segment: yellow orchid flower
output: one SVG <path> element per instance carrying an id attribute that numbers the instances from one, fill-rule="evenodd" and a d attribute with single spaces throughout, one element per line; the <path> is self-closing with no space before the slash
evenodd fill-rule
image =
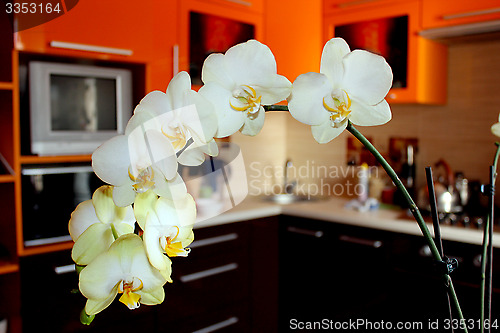
<path id="1" fill-rule="evenodd" d="M 69 231 L 72 238 L 75 242 L 72 251 L 72 259 L 79 265 L 87 265 L 99 254 L 106 251 L 115 239 L 113 233 L 116 233 L 116 237 L 129 233 L 134 233 L 134 228 L 135 218 L 133 212 L 132 206 L 119 207 L 114 204 L 112 196 L 113 190 L 113 186 L 102 186 L 94 192 L 92 199 L 80 203 L 72 214 L 69 223 Z"/>
<path id="2" fill-rule="evenodd" d="M 88 299 L 84 310 L 90 316 L 99 313 L 110 305 L 119 293 L 123 295 L 118 299 L 130 309 L 137 309 L 141 304 L 152 305 L 162 303 L 165 296 L 163 286 L 169 279 L 171 271 L 170 266 L 166 267 L 166 271 L 160 272 L 150 265 L 144 249 L 143 242 L 139 236 L 134 234 L 127 234 L 118 238 L 111 246 L 108 251 L 101 254 L 81 271 L 79 278 L 79 288 L 83 295 Z"/>

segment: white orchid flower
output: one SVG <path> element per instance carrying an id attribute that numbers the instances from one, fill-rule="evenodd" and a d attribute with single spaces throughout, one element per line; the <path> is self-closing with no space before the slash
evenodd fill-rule
<path id="1" fill-rule="evenodd" d="M 187 72 L 180 72 L 171 80 L 165 93 L 158 91 L 153 91 L 144 97 L 134 111 L 135 115 L 140 114 L 154 121 L 149 121 L 146 126 L 154 126 L 171 142 L 178 157 L 178 163 L 190 166 L 200 165 L 205 159 L 204 153 L 215 157 L 218 153 L 218 148 L 214 138 L 217 128 L 216 115 L 212 104 L 205 98 L 195 91 L 191 90 L 191 80 Z"/>
<path id="2" fill-rule="evenodd" d="M 190 250 L 186 248 L 194 240 L 193 228 L 196 217 L 196 206 L 191 194 L 186 194 L 183 200 L 170 200 L 166 198 L 156 198 L 152 195 L 142 197 L 143 200 L 137 202 L 134 208 L 140 224 L 144 231 L 143 237 L 147 254 L 151 264 L 160 271 L 164 271 L 171 263 L 169 257 L 182 256 L 187 256 Z"/>
<path id="3" fill-rule="evenodd" d="M 312 132 L 315 139 L 320 143 L 327 143 L 339 135 L 347 127 L 348 119 L 355 125 L 367 126 L 380 125 L 389 121 L 392 116 L 389 105 L 384 99 L 392 85 L 392 70 L 383 57 L 363 50 L 355 50 L 351 52 L 347 43 L 342 38 L 333 38 L 326 43 L 323 50 L 321 61 L 320 73 L 308 73 L 300 75 L 294 82 L 288 105 L 291 115 L 299 121 L 312 126 Z"/>
<path id="4" fill-rule="evenodd" d="M 114 186 L 113 197 L 116 204 L 120 206 L 127 206 L 134 202 L 136 194 L 145 192 L 150 189 L 161 196 L 174 197 L 178 196 L 183 197 L 187 190 L 183 180 L 177 172 L 177 158 L 171 142 L 156 128 L 155 121 L 146 114 L 139 113 L 132 116 L 127 125 L 124 135 L 119 135 L 107 141 L 93 152 L 92 159 L 92 166 L 97 176 L 105 182 Z"/>
<path id="5" fill-rule="evenodd" d="M 226 137 L 239 130 L 246 135 L 257 135 L 264 125 L 265 112 L 262 105 L 274 104 L 286 99 L 289 95 L 291 90 L 291 82 L 285 77 L 277 74 L 277 68 L 275 59 L 269 47 L 255 40 L 249 40 L 248 42 L 236 45 L 227 50 L 225 54 L 212 54 L 207 57 L 202 68 L 202 80 L 205 84 L 198 91 L 214 104 L 218 120 L 218 128 L 216 137 Z"/>
<path id="6" fill-rule="evenodd" d="M 72 259 L 79 265 L 87 265 L 98 255 L 108 250 L 114 239 L 113 231 L 118 236 L 134 232 L 134 227 L 135 219 L 132 206 L 123 207 L 119 207 L 114 204 L 112 197 L 113 188 L 110 186 L 102 186 L 94 192 L 92 199 L 80 203 L 72 214 L 69 223 L 69 231 L 72 238 L 75 243 L 72 250 Z"/>
<path id="7" fill-rule="evenodd" d="M 491 126 L 491 132 L 495 135 L 499 137 L 500 137 L 500 114 L 499 117 L 499 122 L 496 123 Z"/>
<path id="8" fill-rule="evenodd" d="M 162 303 L 165 297 L 163 286 L 167 281 L 165 275 L 170 275 L 170 266 L 168 274 L 163 274 L 150 265 L 144 249 L 143 242 L 139 236 L 134 234 L 127 234 L 117 239 L 111 246 L 108 251 L 100 255 L 81 271 L 79 278 L 79 288 L 83 295 L 88 299 L 84 311 L 89 315 L 95 315 L 109 306 L 113 301 L 119 292 L 123 295 L 118 299 L 130 309 L 136 309 L 140 304 L 153 305 Z"/>

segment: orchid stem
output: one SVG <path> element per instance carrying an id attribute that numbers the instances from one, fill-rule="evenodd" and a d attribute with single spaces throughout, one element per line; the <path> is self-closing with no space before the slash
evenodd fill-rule
<path id="1" fill-rule="evenodd" d="M 289 111 L 287 105 L 264 105 L 263 107 L 265 111 Z"/>
<path id="2" fill-rule="evenodd" d="M 119 237 L 118 233 L 113 223 L 110 224 L 112 233 L 114 238 L 114 240 L 118 239 Z"/>
<path id="3" fill-rule="evenodd" d="M 492 284 L 491 286 L 492 278 L 492 234 L 494 218 L 494 198 L 493 189 L 495 185 L 498 161 L 500 154 L 500 143 L 496 142 L 497 149 L 494 157 L 493 164 L 490 168 L 490 192 L 488 195 L 489 203 L 489 208 L 483 235 L 483 245 L 481 265 L 480 299 L 481 299 L 480 309 L 481 325 L 481 333 L 483 333 L 485 328 L 484 327 L 486 312 L 488 312 L 488 318 L 491 323 L 491 300 Z M 488 280 L 486 278 L 488 273 Z"/>
<path id="4" fill-rule="evenodd" d="M 348 121 L 347 130 L 365 146 L 381 165 L 399 190 L 400 190 L 409 206 L 409 208 L 413 215 L 431 251 L 433 258 L 438 262 L 442 261 L 442 258 L 430 232 L 418 208 L 405 187 L 392 167 L 371 143 L 354 127 L 350 121 Z M 461 322 L 465 321 L 451 278 L 448 274 L 444 274 L 445 283 L 447 287 L 447 291 L 455 307 L 455 309 Z M 265 111 L 289 111 L 287 105 L 263 105 Z M 469 332 L 464 325 L 463 329 L 465 333 Z"/>
<path id="5" fill-rule="evenodd" d="M 418 208 L 405 187 L 394 170 L 381 154 L 377 150 L 352 124 L 350 121 L 348 121 L 347 130 L 361 142 L 365 146 L 381 165 L 403 195 L 409 206 L 409 208 L 413 215 L 431 251 L 433 258 L 437 261 L 442 261 L 442 258 L 437 248 L 429 230 Z M 444 276 L 447 288 L 460 320 L 465 320 L 462 313 L 455 290 L 454 289 L 450 276 L 446 273 Z M 464 332 L 467 332 L 467 328 L 463 326 Z"/>

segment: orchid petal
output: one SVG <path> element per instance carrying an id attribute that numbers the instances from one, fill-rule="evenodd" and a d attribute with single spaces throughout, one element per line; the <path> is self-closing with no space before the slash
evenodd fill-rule
<path id="1" fill-rule="evenodd" d="M 245 121 L 243 126 L 240 130 L 242 134 L 250 136 L 254 136 L 258 134 L 260 132 L 264 125 L 265 117 L 265 111 L 261 105 L 257 114 L 257 117 L 253 119 L 248 117 L 245 118 Z"/>
<path id="2" fill-rule="evenodd" d="M 148 190 L 147 192 L 141 193 L 137 195 L 134 204 L 134 209 L 133 207 L 135 217 L 138 223 L 142 230 L 144 230 L 147 217 L 148 213 L 154 209 L 158 197 L 152 190 Z"/>
<path id="3" fill-rule="evenodd" d="M 118 293 L 118 283 L 117 283 L 113 290 L 109 293 L 107 297 L 103 299 L 88 299 L 85 306 L 85 312 L 90 316 L 94 315 L 102 311 L 108 307 L 113 301 Z"/>
<path id="4" fill-rule="evenodd" d="M 500 137 L 500 121 L 499 123 L 495 123 L 495 124 L 491 126 L 491 132 L 495 135 Z"/>
<path id="5" fill-rule="evenodd" d="M 160 220 L 161 224 L 166 225 L 181 227 L 182 226 L 188 226 L 192 227 L 194 225 L 196 217 L 196 206 L 195 202 L 193 198 L 190 194 L 186 194 L 183 199 L 175 200 L 170 200 L 166 198 L 159 198 L 156 204 L 155 210 L 157 213 Z"/>
<path id="6" fill-rule="evenodd" d="M 159 169 L 165 178 L 170 179 L 176 176 L 177 170 L 177 159 L 174 148 L 168 138 L 163 135 L 157 131 L 148 131 L 146 135 L 151 156 L 154 163 L 155 167 Z"/>
<path id="7" fill-rule="evenodd" d="M 363 126 L 370 126 L 381 125 L 386 123 L 391 120 L 392 116 L 391 110 L 389 105 L 385 99 L 384 99 L 379 103 L 373 106 L 365 104 L 354 99 L 352 99 L 352 105 L 351 107 L 352 113 L 350 118 L 353 124 Z"/>
<path id="8" fill-rule="evenodd" d="M 99 220 L 104 223 L 110 223 L 114 221 L 123 221 L 128 223 L 132 225 L 136 221 L 133 215 L 133 211 L 131 206 L 122 207 L 116 206 L 113 200 L 113 187 L 109 186 L 102 186 L 93 193 L 92 202 L 95 208 L 96 214 Z"/>
<path id="9" fill-rule="evenodd" d="M 124 184 L 129 180 L 128 173 L 128 169 L 130 165 L 130 160 L 128 148 L 128 138 L 124 135 L 119 135 L 112 138 L 96 149 L 92 155 L 92 167 L 97 176 L 105 182 L 112 185 L 120 186 Z"/>
<path id="10" fill-rule="evenodd" d="M 347 43 L 341 38 L 331 38 L 325 45 L 323 49 L 321 60 L 320 73 L 326 75 L 329 80 L 331 84 L 333 89 L 338 89 L 338 86 L 344 76 L 344 70 L 343 59 L 346 55 L 350 53 L 350 49 Z"/>
<path id="11" fill-rule="evenodd" d="M 163 254 L 164 252 L 160 245 L 160 238 L 162 235 L 159 228 L 161 224 L 157 216 L 153 213 L 154 214 L 148 214 L 144 230 L 143 236 L 145 249 L 150 263 L 152 266 L 161 271 L 168 271 L 171 265 L 171 261 L 167 256 Z"/>
<path id="12" fill-rule="evenodd" d="M 165 292 L 163 286 L 150 290 L 147 292 L 140 290 L 136 292 L 141 296 L 140 301 L 142 304 L 149 305 L 153 305 L 160 304 L 164 301 L 165 297 Z"/>
<path id="13" fill-rule="evenodd" d="M 258 96 L 262 96 L 261 104 L 268 105 L 275 104 L 282 101 L 287 99 L 291 92 L 292 85 L 290 81 L 284 76 L 275 74 L 268 75 L 272 80 L 266 85 L 256 85 L 254 86 Z"/>
<path id="14" fill-rule="evenodd" d="M 330 93 L 332 89 L 327 77 L 323 74 L 310 72 L 297 77 L 292 86 L 292 92 L 288 104 L 289 112 L 294 118 L 303 123 L 309 125 L 318 125 L 323 123 L 329 119 L 329 112 L 326 111 L 323 105 L 323 98 Z"/>
<path id="15" fill-rule="evenodd" d="M 137 114 L 144 111 L 151 113 L 155 116 L 157 116 L 169 111 L 172 110 L 171 101 L 171 97 L 165 93 L 160 91 L 152 91 L 145 96 L 140 102 L 136 108 L 133 114 Z"/>
<path id="16" fill-rule="evenodd" d="M 371 105 L 377 104 L 386 96 L 390 89 L 392 84 L 392 70 L 383 57 L 363 50 L 355 50 L 344 57 L 344 65 L 345 71 L 342 83 L 342 87 L 352 98 L 364 103 Z"/>
<path id="17" fill-rule="evenodd" d="M 223 54 L 211 54 L 206 58 L 202 67 L 202 81 L 206 84 L 209 82 L 216 81 L 223 85 L 223 88 L 230 91 L 236 86 L 236 84 L 231 77 L 228 72 L 225 65 L 225 59 Z"/>
<path id="18" fill-rule="evenodd" d="M 88 228 L 84 233 L 82 233 L 73 246 L 71 255 L 74 262 L 79 265 L 87 265 L 95 259 L 100 254 L 108 250 L 109 246 L 113 243 L 114 239 L 110 226 L 110 225 L 102 223 L 95 223 Z"/>
<path id="19" fill-rule="evenodd" d="M 170 82 L 168 86 L 166 91 L 166 95 L 171 104 L 172 110 L 178 109 L 184 107 L 189 103 L 186 100 L 187 94 L 191 89 L 191 79 L 188 73 L 184 71 L 181 71 L 174 76 Z"/>
<path id="20" fill-rule="evenodd" d="M 158 178 L 155 178 L 155 186 L 153 190 L 157 195 L 171 199 L 183 198 L 187 192 L 186 186 L 182 178 L 178 173 L 176 176 L 168 181 L 163 177 L 158 176 Z"/>
<path id="21" fill-rule="evenodd" d="M 269 81 L 269 74 L 275 74 L 277 71 L 277 65 L 273 54 L 269 47 L 255 40 L 248 40 L 250 41 L 233 46 L 227 50 L 224 57 L 225 61 L 225 68 L 228 74 L 233 77 L 237 85 L 250 84 L 254 85 L 267 86 Z"/>
<path id="22" fill-rule="evenodd" d="M 123 186 L 115 186 L 113 190 L 113 200 L 116 205 L 120 207 L 125 207 L 131 205 L 134 201 L 136 196 L 136 192 L 134 190 L 132 186 L 132 182 L 130 180 L 128 183 Z"/>
<path id="23" fill-rule="evenodd" d="M 69 223 L 69 232 L 71 236 L 73 241 L 74 241 L 90 226 L 95 223 L 100 223 L 91 200 L 86 200 L 78 205 L 75 210 L 71 213 L 71 217 Z"/>
<path id="24" fill-rule="evenodd" d="M 326 120 L 323 124 L 310 126 L 313 136 L 318 143 L 323 144 L 328 143 L 339 135 L 344 131 L 347 126 L 347 121 L 342 124 L 338 128 L 331 126 L 330 122 Z"/>
<path id="25" fill-rule="evenodd" d="M 229 102 L 232 97 L 232 91 L 227 90 L 220 84 L 213 82 L 208 82 L 198 91 L 213 104 L 217 117 L 218 123 L 218 127 L 216 135 L 217 138 L 226 137 L 235 133 L 243 126 L 245 119 L 245 113 L 240 111 L 236 111 L 231 108 Z"/>

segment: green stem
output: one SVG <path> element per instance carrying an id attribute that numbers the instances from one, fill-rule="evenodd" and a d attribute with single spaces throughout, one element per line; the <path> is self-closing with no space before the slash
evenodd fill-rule
<path id="1" fill-rule="evenodd" d="M 265 111 L 289 111 L 287 105 L 264 105 L 263 107 Z"/>
<path id="2" fill-rule="evenodd" d="M 114 239 L 115 240 L 119 238 L 118 232 L 117 231 L 113 223 L 110 224 L 112 232 Z"/>
<path id="3" fill-rule="evenodd" d="M 488 245 L 491 241 L 491 236 L 489 232 L 491 223 L 493 223 L 492 218 L 492 214 L 491 209 L 488 213 L 484 229 L 483 238 L 483 246 L 482 251 L 481 270 L 480 293 L 480 311 L 481 323 L 483 323 L 481 326 L 481 333 L 484 333 L 485 312 L 486 285 L 486 272 L 487 262 L 490 266 L 492 263 L 488 259 Z M 500 143 L 496 142 L 497 149 L 493 161 L 493 167 L 494 173 L 493 178 L 490 185 L 493 186 L 495 185 L 497 165 L 500 154 Z"/>
<path id="4" fill-rule="evenodd" d="M 379 162 L 396 186 L 401 192 L 406 200 L 413 215 L 431 251 L 432 255 L 436 261 L 443 261 L 429 230 L 421 214 L 413 200 L 394 170 L 381 154 L 377 150 L 349 121 L 346 129 L 361 142 Z M 450 276 L 445 273 L 444 278 L 448 289 L 448 293 L 451 298 L 460 319 L 464 321 L 464 319 Z M 465 326 L 463 331 L 467 332 L 467 328 Z"/>

